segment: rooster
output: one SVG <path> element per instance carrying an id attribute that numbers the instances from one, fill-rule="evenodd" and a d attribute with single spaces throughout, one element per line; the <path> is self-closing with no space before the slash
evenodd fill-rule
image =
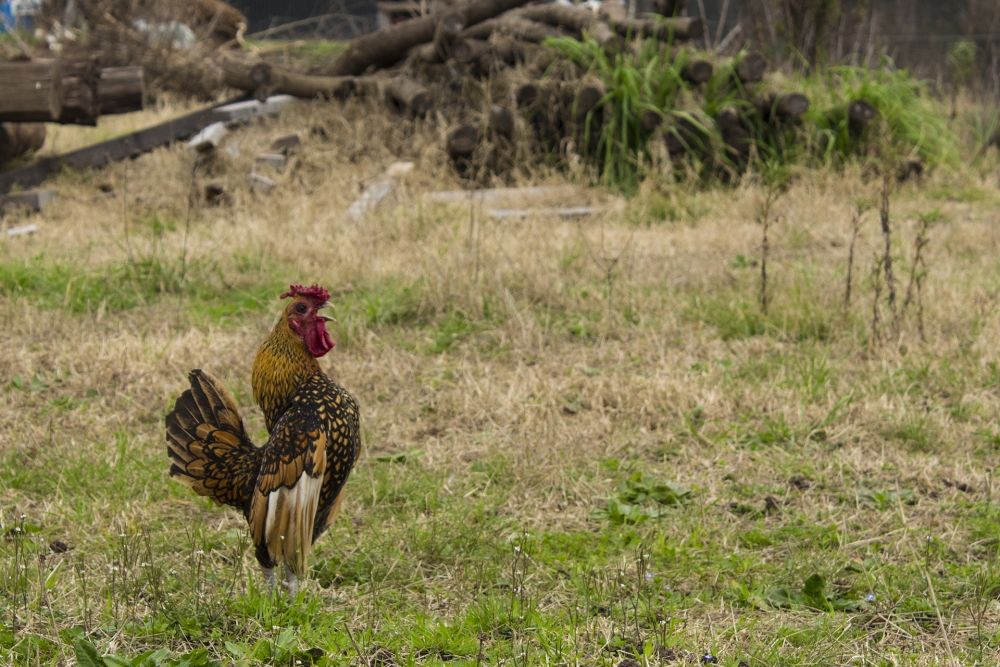
<path id="1" fill-rule="evenodd" d="M 276 583 L 275 566 L 284 563 L 282 586 L 294 595 L 300 579 L 306 576 L 308 557 L 313 543 L 332 524 L 343 499 L 343 489 L 360 451 L 359 409 L 354 399 L 323 372 L 317 360 L 335 346 L 324 324 L 333 319 L 317 312 L 330 305 L 328 292 L 320 286 L 293 285 L 280 299 L 291 298 L 268 338 L 262 343 L 252 367 L 253 398 L 262 411 L 269 438 L 262 448 L 254 445 L 248 437 L 234 397 L 219 380 L 201 369 L 189 372 L 190 388 L 178 398 L 174 409 L 166 418 L 167 453 L 171 461 L 170 476 L 216 502 L 241 509 L 248 523 L 258 561 L 270 588 Z"/>

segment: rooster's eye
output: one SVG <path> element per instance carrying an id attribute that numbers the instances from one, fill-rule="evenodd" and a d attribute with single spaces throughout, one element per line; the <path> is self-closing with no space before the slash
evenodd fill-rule
<path id="1" fill-rule="evenodd" d="M 296 312 L 300 313 L 304 313 L 308 310 L 307 309 L 306 305 L 301 303 L 296 306 Z"/>

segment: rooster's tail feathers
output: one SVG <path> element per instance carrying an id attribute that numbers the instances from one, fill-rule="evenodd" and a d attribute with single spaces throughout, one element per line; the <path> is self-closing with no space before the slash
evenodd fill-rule
<path id="1" fill-rule="evenodd" d="M 189 486 L 199 495 L 211 497 L 216 502 L 244 509 L 260 460 L 261 450 L 254 446 L 247 436 L 233 395 L 213 376 L 201 370 L 194 370 L 189 373 L 190 388 L 178 398 L 174 409 L 166 418 L 167 449 L 171 461 L 170 476 Z"/>

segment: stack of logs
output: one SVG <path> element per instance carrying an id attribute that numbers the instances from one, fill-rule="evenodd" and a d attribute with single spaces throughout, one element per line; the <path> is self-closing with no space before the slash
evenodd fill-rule
<path id="1" fill-rule="evenodd" d="M 16 61 L 0 63 L 0 140 L 0 162 L 36 149 L 45 141 L 44 122 L 96 126 L 98 117 L 104 115 L 126 113 L 143 109 L 145 93 L 142 67 L 99 68 L 94 58 L 89 59 Z"/>

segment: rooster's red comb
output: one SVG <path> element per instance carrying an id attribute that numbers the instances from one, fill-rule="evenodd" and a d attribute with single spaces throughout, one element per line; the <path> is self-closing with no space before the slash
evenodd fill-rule
<path id="1" fill-rule="evenodd" d="M 279 297 L 282 299 L 289 297 L 296 297 L 301 296 L 312 297 L 324 302 L 329 300 L 329 294 L 327 290 L 317 284 L 315 284 L 309 287 L 305 287 L 301 285 L 290 285 L 290 291 L 284 293 Z"/>

